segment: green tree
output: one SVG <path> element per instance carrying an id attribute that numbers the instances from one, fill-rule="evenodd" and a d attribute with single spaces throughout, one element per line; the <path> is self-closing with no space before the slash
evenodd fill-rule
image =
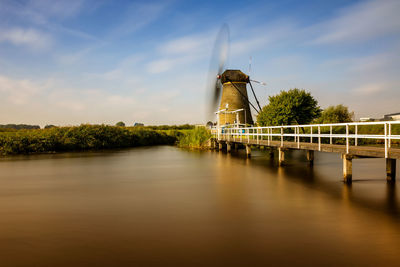
<path id="1" fill-rule="evenodd" d="M 116 126 L 123 127 L 125 126 L 125 123 L 121 121 L 117 123 L 116 122 Z"/>
<path id="2" fill-rule="evenodd" d="M 319 124 L 326 123 L 341 123 L 352 122 L 353 120 L 354 112 L 349 112 L 348 107 L 345 106 L 340 104 L 335 106 L 330 106 L 322 111 L 321 116 L 314 121 L 317 123 L 321 123 Z"/>
<path id="3" fill-rule="evenodd" d="M 308 124 L 320 116 L 321 110 L 313 96 L 308 92 L 296 88 L 288 91 L 282 91 L 277 95 L 269 97 L 269 104 L 263 107 L 257 118 L 257 123 L 261 126 L 279 125 L 302 124 Z"/>

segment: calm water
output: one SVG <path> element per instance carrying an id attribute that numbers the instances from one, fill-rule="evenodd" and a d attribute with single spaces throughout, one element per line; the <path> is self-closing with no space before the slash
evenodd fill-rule
<path id="1" fill-rule="evenodd" d="M 400 266 L 400 200 L 399 185 L 388 185 L 385 180 L 385 165 L 382 159 L 353 160 L 355 182 L 350 187 L 341 183 L 341 161 L 338 154 L 316 153 L 315 167 L 308 168 L 303 154 L 294 152 L 288 155 L 288 165 L 282 169 L 262 151 L 254 152 L 251 161 L 241 155 L 229 155 L 219 152 L 190 152 L 171 147 L 153 147 L 117 151 L 12 157 L 0 159 L 0 266 L 218 266 L 337 265 Z"/>

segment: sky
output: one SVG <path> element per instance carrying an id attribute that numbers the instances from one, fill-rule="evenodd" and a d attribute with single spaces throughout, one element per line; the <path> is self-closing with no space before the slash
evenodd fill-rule
<path id="1" fill-rule="evenodd" d="M 267 86 L 253 85 L 262 105 L 268 104 L 268 96 L 293 88 L 306 89 L 317 99 L 322 108 L 332 105 L 343 104 L 355 113 L 355 117 L 381 117 L 385 114 L 400 112 L 400 0 L 351 1 L 347 0 L 325 1 L 233 1 L 181 1 L 177 0 L 151 1 L 72 0 L 64 1 L 42 0 L 33 1 L 11 0 L 0 0 L 0 124 L 12 123 L 70 125 L 85 123 L 98 123 L 113 124 L 123 120 L 128 126 L 138 121 L 150 125 L 166 124 L 203 123 L 210 119 L 207 113 L 210 101 L 207 78 L 213 45 L 220 27 L 226 22 L 230 30 L 230 51 L 226 67 L 249 73 L 249 58 L 252 58 L 250 77 L 265 82 Z"/>

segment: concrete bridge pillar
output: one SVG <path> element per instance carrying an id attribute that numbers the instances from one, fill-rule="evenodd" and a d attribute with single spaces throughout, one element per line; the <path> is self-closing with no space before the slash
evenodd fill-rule
<path id="1" fill-rule="evenodd" d="M 314 160 L 314 151 L 312 150 L 307 150 L 306 153 L 307 157 L 307 161 L 308 161 L 310 166 L 313 166 Z"/>
<path id="2" fill-rule="evenodd" d="M 251 146 L 248 144 L 244 145 L 246 146 L 246 155 L 249 159 L 251 156 Z"/>
<path id="3" fill-rule="evenodd" d="M 353 157 L 347 154 L 342 154 L 343 164 L 343 174 L 344 182 L 347 183 L 351 183 L 352 181 L 352 161 Z"/>
<path id="4" fill-rule="evenodd" d="M 284 165 L 285 153 L 283 149 L 284 148 L 279 147 L 278 150 L 278 156 L 279 166 L 283 166 Z"/>
<path id="5" fill-rule="evenodd" d="M 396 171 L 396 159 L 391 159 L 387 158 L 386 161 L 386 165 L 387 181 L 391 181 L 389 182 L 395 181 Z"/>

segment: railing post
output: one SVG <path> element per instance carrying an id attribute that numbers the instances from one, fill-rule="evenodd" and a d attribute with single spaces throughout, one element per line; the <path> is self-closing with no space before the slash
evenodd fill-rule
<path id="1" fill-rule="evenodd" d="M 350 125 L 346 124 L 346 154 L 350 153 L 349 152 L 349 126 Z"/>
<path id="2" fill-rule="evenodd" d="M 313 139 L 313 133 L 312 128 L 314 127 L 310 126 L 310 143 L 313 143 L 312 137 Z"/>
<path id="3" fill-rule="evenodd" d="M 358 144 L 358 140 L 357 136 L 358 132 L 358 126 L 356 123 L 355 128 L 355 146 L 359 145 Z"/>
<path id="4" fill-rule="evenodd" d="M 385 158 L 388 158 L 388 146 L 387 131 L 387 123 L 384 123 L 384 127 L 385 143 Z"/>
<path id="5" fill-rule="evenodd" d="M 259 144 L 259 128 L 256 129 L 257 133 L 257 144 Z"/>
<path id="6" fill-rule="evenodd" d="M 330 143 L 332 146 L 332 125 L 330 125 Z"/>
<path id="7" fill-rule="evenodd" d="M 283 145 L 283 127 L 281 127 L 281 148 Z"/>
<path id="8" fill-rule="evenodd" d="M 268 143 L 268 147 L 270 145 L 271 133 L 271 128 L 267 128 L 267 135 L 268 133 L 267 137 Z"/>
<path id="9" fill-rule="evenodd" d="M 250 141 L 250 128 L 247 128 L 247 140 L 249 144 Z"/>
<path id="10" fill-rule="evenodd" d="M 320 152 L 321 148 L 321 137 L 320 134 L 321 136 L 320 129 L 320 125 L 318 125 L 318 148 Z"/>
<path id="11" fill-rule="evenodd" d="M 391 146 L 391 123 L 388 123 L 389 130 L 389 134 L 388 138 L 389 136 L 388 143 L 388 148 L 392 147 Z"/>
<path id="12" fill-rule="evenodd" d="M 300 135 L 299 131 L 299 127 L 297 127 L 297 147 L 300 148 L 300 138 L 299 133 Z"/>

